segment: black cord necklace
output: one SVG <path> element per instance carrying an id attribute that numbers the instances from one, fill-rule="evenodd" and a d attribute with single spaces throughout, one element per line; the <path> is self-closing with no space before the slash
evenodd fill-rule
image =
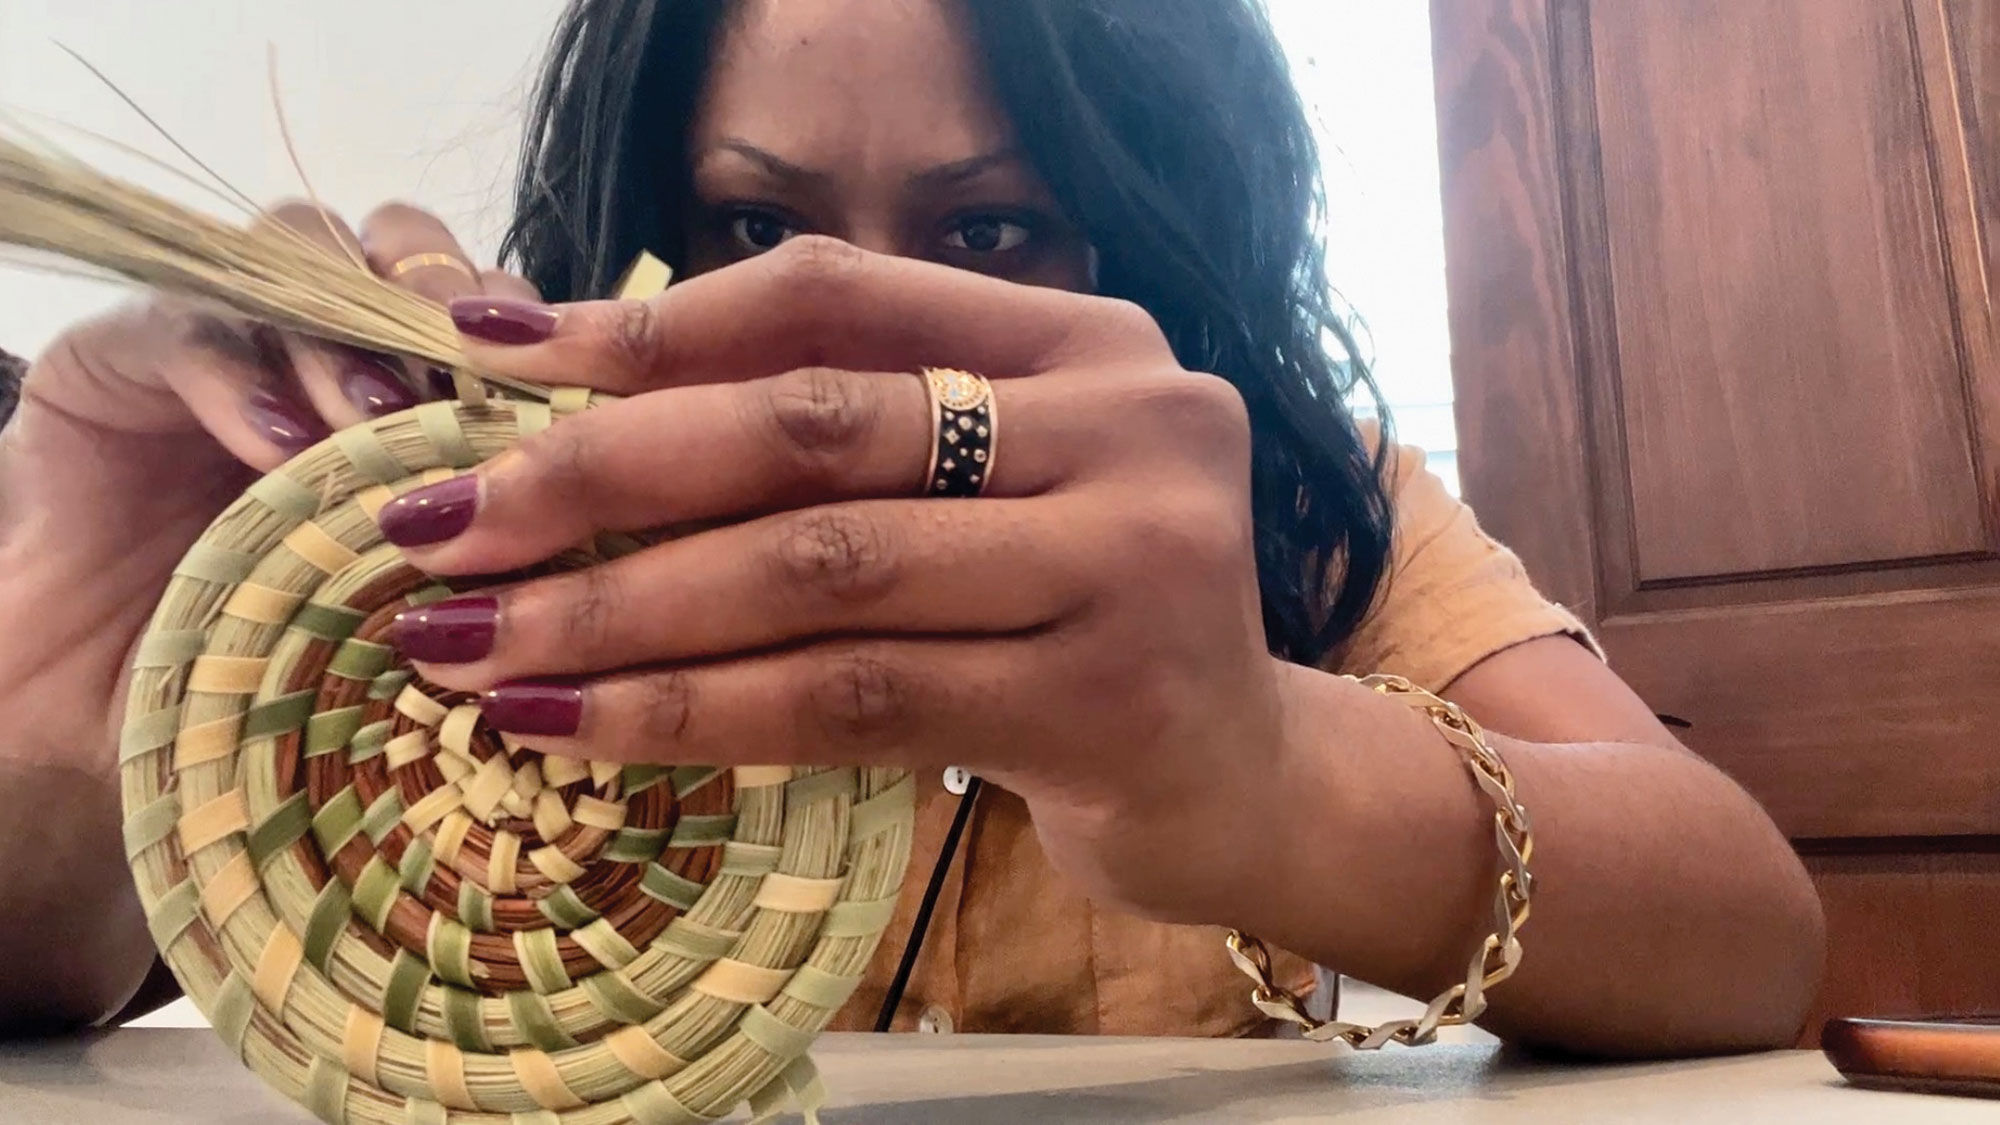
<path id="1" fill-rule="evenodd" d="M 955 815 L 933 870 L 899 965 L 886 994 L 875 1028 L 878 1033 L 889 1031 L 921 952 L 926 934 L 949 869 L 953 862 L 971 813 L 983 786 L 981 779 L 972 777 L 960 798 Z"/>

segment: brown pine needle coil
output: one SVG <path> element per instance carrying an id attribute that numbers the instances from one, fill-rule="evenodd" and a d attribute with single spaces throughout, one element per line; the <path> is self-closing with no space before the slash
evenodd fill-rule
<path id="1" fill-rule="evenodd" d="M 892 910 L 909 856 L 914 784 L 903 770 L 620 766 L 549 758 L 487 729 L 469 700 L 418 680 L 386 638 L 394 613 L 451 593 L 385 543 L 373 517 L 393 495 L 471 468 L 593 399 L 586 391 L 514 383 L 467 371 L 446 312 L 268 221 L 235 226 L 110 177 L 47 145 L 0 130 L 0 241 L 294 331 L 422 359 L 460 373 L 466 395 L 344 430 L 263 478 L 219 517 L 177 567 L 136 656 L 121 750 L 125 845 L 155 940 L 183 987 L 238 1056 L 272 1086 L 329 1122 L 365 1125 L 678 1125 L 721 1118 L 747 1100 L 759 1118 L 822 1098 L 806 1052 L 858 985 Z M 572 568 L 635 548 L 631 539 L 606 536 L 552 565 Z"/>

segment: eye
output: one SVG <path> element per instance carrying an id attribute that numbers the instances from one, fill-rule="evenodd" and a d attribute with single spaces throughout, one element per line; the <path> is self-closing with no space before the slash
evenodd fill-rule
<path id="1" fill-rule="evenodd" d="M 771 212 L 758 210 L 738 211 L 731 219 L 729 225 L 730 234 L 743 249 L 753 252 L 771 250 L 801 233 L 781 217 Z"/>
<path id="2" fill-rule="evenodd" d="M 1032 237 L 1033 231 L 1024 223 L 993 215 L 979 215 L 958 221 L 946 236 L 945 243 L 949 248 L 983 254 L 1001 253 L 1019 248 Z"/>

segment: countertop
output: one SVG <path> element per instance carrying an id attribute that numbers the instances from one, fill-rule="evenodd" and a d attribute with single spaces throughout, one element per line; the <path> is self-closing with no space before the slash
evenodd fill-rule
<path id="1" fill-rule="evenodd" d="M 1478 1123 L 1551 1122 L 1882 1122 L 2000 1122 L 2000 1102 L 1865 1091 L 1848 1087 L 1818 1053 L 1794 1052 L 1673 1063 L 1586 1065 L 1525 1060 L 1489 1044 L 1458 1044 L 1367 1054 L 1300 1042 L 833 1035 L 815 1053 L 833 1096 L 824 1125 L 1017 1125 L 1025 1122 L 1126 1123 L 1372 1122 Z M 0 1047 L 0 1124 L 13 1125 L 291 1125 L 312 1119 L 270 1093 L 205 1030 L 129 1029 L 80 1040 Z"/>

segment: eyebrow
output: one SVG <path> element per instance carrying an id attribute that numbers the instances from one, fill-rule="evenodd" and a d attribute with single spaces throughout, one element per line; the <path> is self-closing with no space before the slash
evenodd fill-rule
<path id="1" fill-rule="evenodd" d="M 940 165 L 914 173 L 908 179 L 912 187 L 934 188 L 954 186 L 1001 165 L 1020 159 L 1021 153 L 1016 148 L 1005 148 L 988 153 Z M 739 138 L 725 138 L 714 145 L 715 150 L 732 152 L 759 166 L 767 173 L 781 179 L 812 184 L 823 184 L 832 178 L 829 174 L 793 163 Z"/>
<path id="2" fill-rule="evenodd" d="M 781 179 L 821 184 L 830 178 L 826 173 L 812 170 L 785 160 L 768 151 L 736 138 L 725 138 L 714 146 L 714 150 L 732 152 L 757 165 L 769 174 Z"/>
<path id="3" fill-rule="evenodd" d="M 912 175 L 909 180 L 912 187 L 950 187 L 974 178 L 991 169 L 1020 159 L 1019 150 L 1008 148 L 935 167 Z"/>

